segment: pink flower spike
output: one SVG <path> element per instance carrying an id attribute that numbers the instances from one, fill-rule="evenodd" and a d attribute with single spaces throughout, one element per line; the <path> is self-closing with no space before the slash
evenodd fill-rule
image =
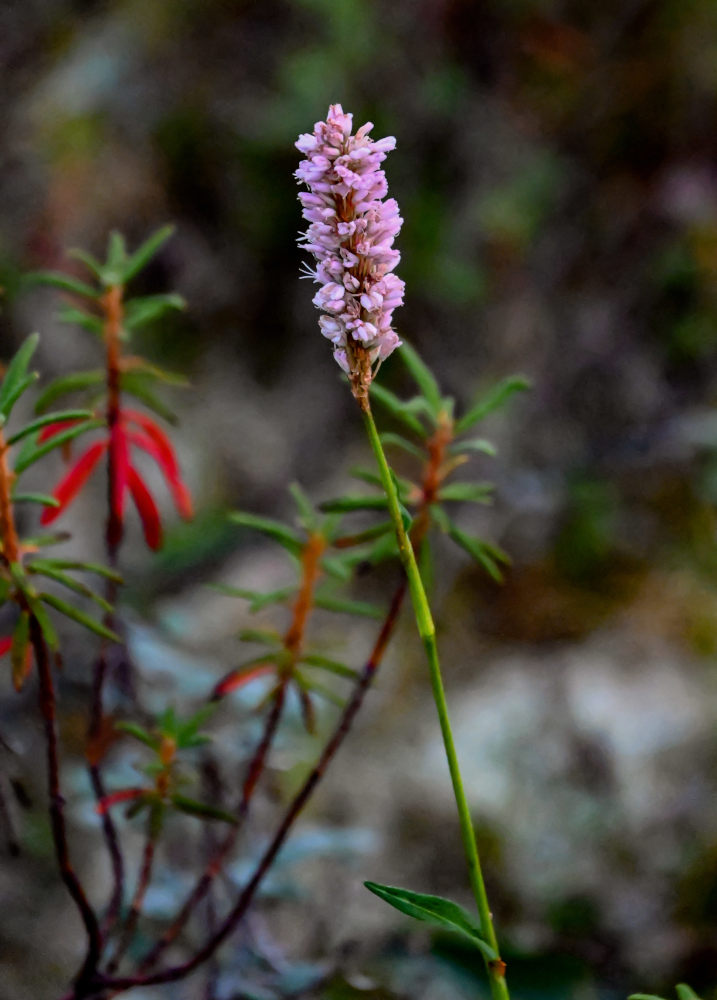
<path id="1" fill-rule="evenodd" d="M 4 637 L 0 639 L 0 656 L 6 655 L 10 650 L 13 642 L 12 637 Z"/>
<path id="2" fill-rule="evenodd" d="M 146 794 L 146 790 L 142 788 L 127 788 L 104 796 L 98 803 L 96 807 L 96 812 L 103 816 L 111 806 L 119 803 L 136 799 L 141 797 Z"/>
<path id="3" fill-rule="evenodd" d="M 158 511 L 155 503 L 148 489 L 134 467 L 128 466 L 127 477 L 128 486 L 141 520 L 145 539 L 147 544 L 151 549 L 156 550 L 160 548 L 162 543 L 162 529 Z"/>
<path id="4" fill-rule="evenodd" d="M 67 473 L 55 489 L 53 495 L 59 503 L 59 507 L 45 507 L 41 516 L 41 524 L 46 525 L 51 523 L 64 512 L 88 480 L 102 455 L 108 447 L 108 441 L 101 441 L 94 444 L 87 449 Z"/>

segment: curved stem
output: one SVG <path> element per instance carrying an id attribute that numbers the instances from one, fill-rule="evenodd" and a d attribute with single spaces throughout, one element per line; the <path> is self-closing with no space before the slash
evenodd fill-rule
<path id="1" fill-rule="evenodd" d="M 407 576 L 417 627 L 427 655 L 433 695 L 438 715 L 457 808 L 462 840 L 468 864 L 470 882 L 479 914 L 482 936 L 495 952 L 496 958 L 485 962 L 493 1000 L 508 1000 L 509 995 L 505 977 L 505 964 L 499 956 L 499 949 L 481 868 L 474 830 L 460 772 L 449 716 L 441 672 L 434 624 L 411 542 L 404 526 L 395 482 L 386 458 L 368 400 L 359 400 L 368 435 L 379 469 L 391 516 L 396 533 L 400 556 Z"/>

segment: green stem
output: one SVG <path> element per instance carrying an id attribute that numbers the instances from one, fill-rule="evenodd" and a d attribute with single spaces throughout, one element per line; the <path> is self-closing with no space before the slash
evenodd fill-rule
<path id="1" fill-rule="evenodd" d="M 377 461 L 391 516 L 396 533 L 400 556 L 407 576 L 418 630 L 427 654 L 434 700 L 438 715 L 457 808 L 463 845 L 468 864 L 470 881 L 479 914 L 482 936 L 498 956 L 493 960 L 485 959 L 492 1000 L 510 1000 L 505 977 L 505 966 L 500 958 L 498 945 L 481 868 L 475 835 L 464 790 L 451 728 L 441 672 L 433 620 L 413 549 L 403 522 L 396 486 L 381 443 L 368 400 L 359 400 L 369 438 Z"/>

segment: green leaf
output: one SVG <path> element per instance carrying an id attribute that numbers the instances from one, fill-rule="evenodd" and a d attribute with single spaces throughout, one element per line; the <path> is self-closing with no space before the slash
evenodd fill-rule
<path id="1" fill-rule="evenodd" d="M 13 633 L 11 651 L 12 678 L 15 690 L 20 691 L 25 679 L 27 655 L 29 639 L 29 624 L 30 620 L 29 613 L 23 610 L 20 614 Z"/>
<path id="2" fill-rule="evenodd" d="M 140 272 L 158 252 L 167 240 L 171 237 L 175 230 L 174 225 L 165 225 L 153 233 L 130 257 L 123 269 L 122 280 L 127 282 Z"/>
<path id="3" fill-rule="evenodd" d="M 425 438 L 427 433 L 420 421 L 410 412 L 407 404 L 392 392 L 373 381 L 370 392 L 371 399 L 380 403 L 398 421 L 402 423 L 421 438 Z"/>
<path id="4" fill-rule="evenodd" d="M 320 594 L 322 595 L 317 595 L 314 602 L 316 606 L 329 611 L 334 612 L 374 618 L 382 618 L 384 613 L 383 609 L 373 604 L 367 602 L 336 598 L 332 596 Z"/>
<path id="5" fill-rule="evenodd" d="M 14 467 L 14 473 L 19 474 L 25 470 L 49 452 L 62 445 L 91 430 L 106 426 L 104 419 L 97 418 L 84 421 L 55 435 L 50 439 L 38 445 L 28 442 L 32 446 L 22 450 L 16 460 Z"/>
<path id="6" fill-rule="evenodd" d="M 463 501 L 487 504 L 491 503 L 491 496 L 494 490 L 494 484 L 485 482 L 483 483 L 453 483 L 443 486 L 438 495 L 439 501 Z"/>
<path id="7" fill-rule="evenodd" d="M 81 249 L 73 248 L 66 253 L 68 257 L 78 260 L 83 263 L 88 270 L 98 279 L 102 281 L 103 268 L 102 264 L 91 254 Z"/>
<path id="8" fill-rule="evenodd" d="M 103 281 L 106 286 L 119 285 L 124 283 L 127 260 L 126 245 L 124 237 L 120 232 L 114 230 L 109 234 L 107 252 L 106 263 L 103 269 Z"/>
<path id="9" fill-rule="evenodd" d="M 236 816 L 230 812 L 206 803 L 200 802 L 179 794 L 175 794 L 170 797 L 171 804 L 181 812 L 203 819 L 224 821 L 233 825 L 236 825 L 238 821 Z"/>
<path id="10" fill-rule="evenodd" d="M 320 504 L 320 510 L 327 512 L 334 512 L 338 513 L 365 510 L 386 510 L 388 503 L 385 496 L 365 496 L 349 495 L 326 501 Z"/>
<path id="11" fill-rule="evenodd" d="M 61 376 L 51 382 L 40 394 L 35 405 L 36 412 L 41 413 L 58 398 L 66 394 L 82 390 L 104 382 L 105 378 L 105 372 L 99 369 L 90 371 L 69 374 Z"/>
<path id="12" fill-rule="evenodd" d="M 26 280 L 28 284 L 36 284 L 49 286 L 87 298 L 96 298 L 100 295 L 100 291 L 92 286 L 76 278 L 61 272 L 47 271 L 41 271 L 29 274 Z"/>
<path id="13" fill-rule="evenodd" d="M 161 743 L 161 739 L 156 735 L 151 734 L 141 726 L 131 721 L 116 722 L 114 728 L 119 731 L 132 736 L 153 750 L 157 750 Z"/>
<path id="14" fill-rule="evenodd" d="M 431 371 L 422 360 L 413 347 L 404 341 L 398 352 L 409 370 L 430 407 L 433 415 L 438 416 L 442 408 L 442 400 L 439 386 Z"/>
<path id="15" fill-rule="evenodd" d="M 28 599 L 31 611 L 38 623 L 43 634 L 45 640 L 50 649 L 54 651 L 59 650 L 59 639 L 50 619 L 47 613 L 40 602 L 35 596 Z"/>
<path id="16" fill-rule="evenodd" d="M 171 424 L 175 424 L 179 421 L 176 415 L 152 390 L 148 384 L 148 380 L 155 377 L 147 371 L 137 371 L 122 372 L 121 377 L 121 386 L 123 391 L 139 400 L 151 410 Z"/>
<path id="17" fill-rule="evenodd" d="M 392 432 L 385 432 L 380 434 L 380 440 L 384 446 L 392 446 L 400 448 L 413 456 L 422 462 L 425 462 L 427 457 L 423 450 L 400 435 Z"/>
<path id="18" fill-rule="evenodd" d="M 38 376 L 28 375 L 28 367 L 39 342 L 39 334 L 35 333 L 28 336 L 9 362 L 0 389 L 0 414 L 7 420 L 13 405 L 22 393 Z"/>
<path id="19" fill-rule="evenodd" d="M 325 670 L 338 676 L 354 679 L 358 677 L 359 673 L 355 670 L 337 661 L 330 659 L 318 654 L 306 654 L 301 658 L 300 662 L 310 667 L 318 669 Z"/>
<path id="20" fill-rule="evenodd" d="M 112 642 L 121 643 L 120 637 L 113 631 L 83 612 L 52 594 L 44 592 L 39 595 L 40 600 L 52 607 L 59 612 L 96 634 Z"/>
<path id="21" fill-rule="evenodd" d="M 510 376 L 500 382 L 485 394 L 480 396 L 466 414 L 455 423 L 455 432 L 457 436 L 467 430 L 504 404 L 515 392 L 527 390 L 531 383 L 524 376 Z"/>
<path id="22" fill-rule="evenodd" d="M 496 448 L 489 440 L 482 438 L 477 438 L 464 441 L 454 442 L 448 450 L 453 453 L 460 453 L 468 451 L 472 451 L 482 453 L 493 457 L 498 453 Z"/>
<path id="23" fill-rule="evenodd" d="M 318 520 L 316 511 L 310 499 L 298 482 L 292 482 L 289 487 L 289 491 L 298 509 L 302 525 L 308 533 L 315 533 L 318 529 Z"/>
<path id="24" fill-rule="evenodd" d="M 34 560 L 31 566 L 36 566 L 40 565 L 54 569 L 64 570 L 64 569 L 81 571 L 95 574 L 118 583 L 123 583 L 123 578 L 120 573 L 108 567 L 98 563 L 64 559 L 48 559 L 46 560 Z"/>
<path id="25" fill-rule="evenodd" d="M 18 399 L 24 394 L 27 389 L 37 381 L 39 377 L 38 373 L 33 372 L 15 386 L 13 392 L 9 394 L 5 402 L 5 412 L 0 414 L 0 427 L 6 421 Z"/>
<path id="26" fill-rule="evenodd" d="M 270 592 L 258 592 L 221 583 L 209 583 L 211 588 L 227 596 L 244 599 L 250 601 L 249 610 L 254 613 L 272 604 L 282 604 L 295 594 L 297 587 L 293 585 Z"/>
<path id="27" fill-rule="evenodd" d="M 700 1000 L 696 993 L 686 984 L 678 984 L 676 989 L 678 1000 Z"/>
<path id="28" fill-rule="evenodd" d="M 44 548 L 63 543 L 69 540 L 71 536 L 69 532 L 64 531 L 51 534 L 27 537 L 21 540 L 22 547 L 27 551 Z"/>
<path id="29" fill-rule="evenodd" d="M 325 700 L 339 707 L 343 707 L 345 703 L 344 699 L 331 689 L 316 681 L 312 678 L 308 678 L 296 670 L 294 673 L 294 680 L 302 690 L 314 693 Z"/>
<path id="30" fill-rule="evenodd" d="M 9 437 L 7 441 L 8 445 L 12 445 L 50 424 L 60 422 L 75 420 L 91 419 L 94 416 L 92 412 L 86 409 L 71 410 L 56 412 L 39 417 Z"/>
<path id="31" fill-rule="evenodd" d="M 256 530 L 270 537 L 297 557 L 301 555 L 304 545 L 300 536 L 295 530 L 277 521 L 248 513 L 238 511 L 229 513 L 229 520 L 238 525 Z"/>
<path id="32" fill-rule="evenodd" d="M 57 499 L 49 495 L 38 493 L 21 493 L 12 495 L 12 499 L 13 503 L 21 503 L 25 502 L 34 503 L 57 508 L 61 505 Z"/>
<path id="33" fill-rule="evenodd" d="M 448 531 L 449 536 L 460 546 L 498 583 L 503 582 L 503 576 L 498 563 L 502 562 L 506 565 L 510 563 L 509 557 L 499 549 L 482 540 L 468 535 L 452 524 Z"/>
<path id="34" fill-rule="evenodd" d="M 355 534 L 342 536 L 334 540 L 334 544 L 339 543 L 339 548 L 344 548 L 357 546 L 380 537 L 393 530 L 393 521 L 384 521 L 376 525 Z M 352 574 L 352 570 L 348 567 L 341 574 L 342 578 L 349 579 Z M 325 557 L 322 564 L 326 564 L 327 560 Z"/>
<path id="35" fill-rule="evenodd" d="M 282 639 L 278 632 L 268 630 L 250 629 L 244 629 L 239 632 L 239 638 L 242 642 L 255 643 L 269 646 L 275 648 L 280 648 L 282 645 Z"/>
<path id="36" fill-rule="evenodd" d="M 104 323 L 99 317 L 76 307 L 66 305 L 61 308 L 58 313 L 58 317 L 59 321 L 65 324 L 78 326 L 98 336 L 102 336 L 104 332 Z"/>
<path id="37" fill-rule="evenodd" d="M 393 907 L 414 918 L 441 927 L 457 931 L 471 939 L 488 961 L 494 961 L 498 957 L 495 951 L 483 938 L 480 931 L 473 918 L 465 909 L 456 903 L 438 896 L 417 893 L 406 889 L 378 884 L 373 882 L 363 882 L 366 888 Z"/>
<path id="38" fill-rule="evenodd" d="M 665 999 L 656 995 L 651 995 L 639 993 L 640 994 L 631 994 L 628 998 L 628 1000 L 663 1000 Z"/>
<path id="39" fill-rule="evenodd" d="M 102 597 L 94 593 L 90 588 L 59 570 L 46 565 L 39 565 L 35 562 L 30 564 L 29 571 L 35 573 L 53 581 L 78 594 L 92 600 L 106 612 L 112 612 L 112 605 Z"/>
<path id="40" fill-rule="evenodd" d="M 186 308 L 186 303 L 182 296 L 175 293 L 168 293 L 137 298 L 127 301 L 125 311 L 124 324 L 127 329 L 133 330 L 153 321 L 170 311 L 182 310 Z"/>
<path id="41" fill-rule="evenodd" d="M 355 561 L 355 553 L 351 553 L 347 556 L 342 557 L 324 556 L 321 561 L 321 566 L 324 571 L 331 576 L 344 582 L 346 582 L 352 578 Z"/>
<path id="42" fill-rule="evenodd" d="M 176 387 L 186 387 L 190 384 L 188 379 L 184 374 L 169 371 L 162 368 L 141 358 L 131 358 L 131 366 L 126 369 L 127 374 L 134 374 L 158 381 Z"/>

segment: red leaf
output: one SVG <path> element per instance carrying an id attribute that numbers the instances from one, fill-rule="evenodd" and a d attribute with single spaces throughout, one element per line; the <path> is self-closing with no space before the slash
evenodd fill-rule
<path id="1" fill-rule="evenodd" d="M 47 425 L 41 429 L 38 438 L 38 443 L 42 443 L 50 439 L 60 433 L 74 426 L 80 422 L 79 418 L 76 419 L 59 421 Z"/>
<path id="2" fill-rule="evenodd" d="M 91 475 L 101 456 L 108 447 L 108 441 L 101 441 L 94 444 L 87 449 L 68 472 L 55 489 L 53 495 L 59 503 L 59 507 L 45 507 L 41 517 L 41 524 L 46 525 L 51 523 L 65 510 L 80 491 Z"/>
<path id="3" fill-rule="evenodd" d="M 98 803 L 96 807 L 96 812 L 102 815 L 112 806 L 118 803 L 142 797 L 147 791 L 141 788 L 127 788 L 104 796 Z"/>
<path id="4" fill-rule="evenodd" d="M 0 639 L 0 657 L 6 654 L 10 651 L 12 644 L 12 637 L 5 637 Z"/>
<path id="5" fill-rule="evenodd" d="M 167 435 L 152 419 L 138 411 L 127 409 L 123 411 L 124 418 L 141 428 L 144 434 L 130 433 L 130 438 L 136 445 L 152 455 L 164 474 L 180 516 L 186 519 L 193 517 L 191 496 L 181 477 L 180 469 L 173 446 Z"/>
<path id="6" fill-rule="evenodd" d="M 128 482 L 128 473 L 130 461 L 128 441 L 124 427 L 119 422 L 112 427 L 110 441 L 110 460 L 112 464 L 112 489 L 111 504 L 112 510 L 119 523 L 123 522 L 126 491 Z"/>
<path id="7" fill-rule="evenodd" d="M 258 677 L 275 672 L 275 667 L 272 663 L 260 665 L 248 670 L 236 670 L 229 673 L 217 683 L 212 693 L 211 700 L 216 700 L 243 686 Z"/>
<path id="8" fill-rule="evenodd" d="M 160 548 L 162 543 L 162 530 L 158 511 L 155 502 L 145 484 L 135 469 L 130 465 L 127 470 L 127 482 L 143 526 L 144 536 L 147 544 L 151 549 L 156 550 Z"/>

